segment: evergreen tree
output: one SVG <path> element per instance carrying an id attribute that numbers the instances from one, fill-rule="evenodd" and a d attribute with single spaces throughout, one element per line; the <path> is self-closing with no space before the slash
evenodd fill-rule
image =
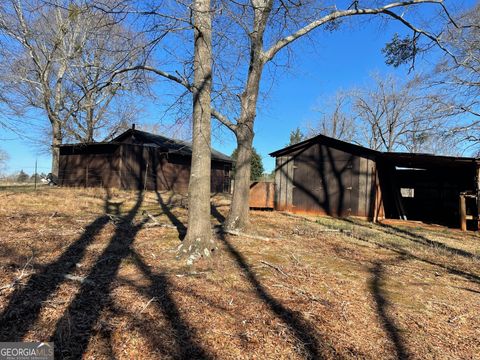
<path id="1" fill-rule="evenodd" d="M 27 182 L 29 178 L 29 175 L 22 170 L 24 169 L 22 169 L 17 176 L 17 182 Z"/>
<path id="2" fill-rule="evenodd" d="M 252 148 L 251 167 L 251 171 L 250 180 L 255 181 L 259 180 L 262 177 L 264 170 L 262 159 L 260 155 L 257 152 L 255 148 Z M 237 157 L 237 149 L 235 149 L 231 155 L 232 159 L 236 161 Z M 234 176 L 235 172 L 235 163 L 232 169 L 232 176 Z"/>
<path id="3" fill-rule="evenodd" d="M 306 136 L 302 133 L 299 127 L 295 128 L 297 129 L 291 131 L 290 134 L 290 141 L 288 145 L 288 146 L 293 145 L 302 141 L 305 140 Z"/>

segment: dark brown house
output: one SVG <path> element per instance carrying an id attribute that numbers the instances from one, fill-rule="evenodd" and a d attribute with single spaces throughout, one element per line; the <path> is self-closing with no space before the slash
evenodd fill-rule
<path id="1" fill-rule="evenodd" d="M 325 136 L 318 136 L 269 154 L 276 158 L 275 181 L 275 209 L 301 213 L 322 214 L 337 216 L 355 216 L 372 219 L 391 218 L 416 220 L 458 226 L 459 220 L 459 199 L 461 193 L 477 194 L 479 190 L 479 176 L 480 160 L 473 158 L 438 156 L 427 154 L 393 153 L 383 153 Z M 478 201 L 471 205 L 470 212 L 478 214 Z"/>
<path id="2" fill-rule="evenodd" d="M 188 190 L 192 149 L 190 143 L 172 139 L 137 130 L 133 127 L 111 141 L 99 143 L 62 145 L 60 149 L 59 184 L 64 186 L 89 187 L 114 187 L 124 189 L 169 190 L 185 194 Z M 232 158 L 212 149 L 211 182 L 211 192 L 228 192 L 230 188 L 230 174 L 232 166 Z"/>

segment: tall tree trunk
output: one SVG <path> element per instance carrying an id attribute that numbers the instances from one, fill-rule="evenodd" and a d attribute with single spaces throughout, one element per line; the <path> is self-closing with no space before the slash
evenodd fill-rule
<path id="1" fill-rule="evenodd" d="M 249 194 L 250 188 L 251 166 L 252 145 L 254 133 L 250 127 L 244 125 L 238 127 L 236 132 L 237 142 L 237 156 L 235 168 L 235 185 L 230 210 L 226 220 L 225 227 L 228 229 L 236 229 L 243 230 L 248 226 L 249 220 Z"/>
<path id="2" fill-rule="evenodd" d="M 51 173 L 58 177 L 59 173 L 59 164 L 60 150 L 60 146 L 63 140 L 61 124 L 57 119 L 52 122 L 52 164 Z"/>
<path id="3" fill-rule="evenodd" d="M 193 12 L 195 41 L 194 46 L 194 78 L 193 101 L 193 133 L 191 170 L 189 186 L 189 196 L 188 227 L 186 237 L 179 249 L 179 256 L 187 256 L 187 264 L 191 264 L 201 257 L 209 257 L 216 248 L 212 235 L 210 219 L 211 166 L 211 95 L 212 73 L 211 21 L 210 0 L 195 0 Z"/>
<path id="4" fill-rule="evenodd" d="M 250 175 L 251 171 L 251 166 L 253 138 L 254 134 L 253 127 L 257 113 L 258 94 L 260 90 L 260 82 L 262 75 L 264 65 L 263 52 L 263 35 L 267 19 L 271 9 L 271 0 L 267 0 L 256 3 L 254 26 L 255 30 L 252 34 L 251 39 L 250 65 L 248 69 L 247 82 L 241 99 L 242 109 L 235 133 L 237 140 L 237 162 L 235 168 L 235 186 L 232 201 L 225 225 L 226 229 L 236 229 L 243 230 L 248 226 L 249 222 Z"/>
<path id="5" fill-rule="evenodd" d="M 229 214 L 228 214 L 225 226 L 229 229 L 243 229 L 247 227 L 249 223 L 249 201 L 250 181 L 252 148 L 254 133 L 253 129 L 256 113 L 260 83 L 264 66 L 263 39 L 265 29 L 272 7 L 272 0 L 256 0 L 252 2 L 254 9 L 254 30 L 250 36 L 251 43 L 250 54 L 250 61 L 245 89 L 241 97 L 241 113 L 235 133 L 237 140 L 237 159 L 235 179 L 235 186 Z"/>

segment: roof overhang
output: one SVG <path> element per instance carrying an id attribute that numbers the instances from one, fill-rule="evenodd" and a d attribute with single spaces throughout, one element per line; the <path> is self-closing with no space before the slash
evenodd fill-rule
<path id="1" fill-rule="evenodd" d="M 333 138 L 323 135 L 318 135 L 316 136 L 301 142 L 294 144 L 273 152 L 268 155 L 275 157 L 283 156 L 303 149 L 317 143 L 326 145 L 337 149 L 342 151 L 349 152 L 361 156 L 372 158 L 377 156 L 382 153 L 377 151 L 358 145 L 347 142 Z"/>
<path id="2" fill-rule="evenodd" d="M 438 167 L 449 167 L 453 168 L 464 167 L 480 167 L 480 159 L 469 157 L 460 157 L 436 155 L 432 154 L 414 153 L 402 153 L 392 152 L 388 153 L 386 152 L 381 154 L 381 158 L 386 160 L 398 167 L 413 168 L 424 168 L 426 169 Z"/>

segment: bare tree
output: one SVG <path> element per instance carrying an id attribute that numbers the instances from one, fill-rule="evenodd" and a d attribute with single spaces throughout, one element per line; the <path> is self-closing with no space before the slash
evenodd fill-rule
<path id="1" fill-rule="evenodd" d="M 324 26 L 328 30 L 333 30 L 341 25 L 341 21 L 350 17 L 370 15 L 377 15 L 398 21 L 416 33 L 438 44 L 437 36 L 415 26 L 413 22 L 405 17 L 411 13 L 404 11 L 415 6 L 428 4 L 438 6 L 441 11 L 445 10 L 442 0 L 414 0 L 394 2 L 376 7 L 376 1 L 371 2 L 372 7 L 365 7 L 367 2 L 354 1 L 349 7 L 342 10 L 335 5 L 326 5 L 321 1 L 310 1 L 298 3 L 269 0 L 252 0 L 243 2 L 219 1 L 207 11 L 213 18 L 213 75 L 211 116 L 224 125 L 234 133 L 237 140 L 237 170 L 235 176 L 235 187 L 230 211 L 225 224 L 226 228 L 242 229 L 247 226 L 249 219 L 248 200 L 249 196 L 252 148 L 255 121 L 262 77 L 267 65 L 282 60 L 282 56 L 296 40 L 311 35 L 314 30 Z M 202 152 L 193 156 L 208 158 L 210 135 L 204 127 L 202 131 L 205 144 L 196 146 L 195 136 L 200 132 L 195 127 L 207 123 L 197 115 L 202 114 L 196 106 L 205 103 L 207 96 L 199 100 L 199 82 L 202 77 L 205 81 L 205 73 L 197 73 L 199 66 L 198 61 L 206 61 L 205 68 L 211 59 L 207 56 L 194 59 L 192 67 L 184 66 L 182 70 L 175 69 L 169 70 L 167 65 L 149 66 L 142 64 L 123 69 L 116 74 L 128 71 L 147 70 L 181 85 L 188 91 L 194 94 L 194 147 Z M 176 24 L 181 22 L 188 31 L 192 22 L 188 15 L 175 13 L 180 4 L 172 14 L 166 14 L 160 7 L 136 12 L 163 20 L 167 19 Z M 193 169 L 190 189 L 191 203 L 201 201 L 206 203 L 197 206 L 194 214 L 204 208 L 203 214 L 210 214 L 206 209 L 207 197 L 193 196 L 193 188 L 197 191 L 207 185 L 194 178 L 200 174 L 200 169 L 207 170 L 205 164 Z M 203 219 L 189 216 L 189 232 L 193 233 L 197 225 L 203 229 Z M 179 57 L 184 65 L 188 64 L 189 51 L 181 49 Z M 187 12 L 193 15 L 194 20 L 201 21 L 196 17 L 195 10 L 186 6 Z M 153 21 L 155 28 L 164 26 Z M 198 232 L 201 242 L 204 231 Z M 210 86 L 211 79 L 202 85 Z M 199 75 L 192 82 L 192 74 Z M 195 23 L 195 31 L 199 31 Z M 198 49 L 194 47 L 196 55 Z"/>
<path id="2" fill-rule="evenodd" d="M 225 226 L 231 229 L 241 229 L 246 227 L 249 221 L 249 208 L 248 204 L 250 181 L 250 161 L 252 154 L 253 133 L 262 76 L 267 65 L 279 59 L 283 49 L 287 50 L 292 43 L 301 38 L 310 35 L 312 31 L 323 26 L 329 30 L 337 28 L 343 19 L 356 16 L 379 15 L 398 21 L 415 32 L 416 36 L 422 36 L 441 46 L 436 35 L 418 27 L 406 17 L 405 9 L 422 4 L 433 4 L 446 11 L 442 0 L 416 0 L 395 2 L 377 7 L 365 8 L 367 1 L 360 3 L 355 1 L 347 9 L 341 10 L 335 4 L 326 6 L 323 2 L 289 3 L 267 0 L 252 0 L 248 2 L 223 2 L 222 12 L 228 19 L 223 21 L 230 25 L 230 33 L 234 27 L 244 36 L 245 42 L 236 38 L 230 49 L 234 47 L 244 51 L 232 61 L 247 64 L 247 69 L 242 69 L 236 74 L 244 77 L 234 87 L 232 99 L 237 102 L 232 115 L 225 111 L 219 112 L 222 96 L 215 97 L 211 115 L 233 131 L 236 137 L 238 150 L 237 169 L 235 176 L 235 187 L 230 210 Z M 225 69 L 227 74 L 232 67 L 230 62 L 230 66 L 215 64 L 218 71 Z M 216 78 L 231 80 L 236 77 L 232 75 L 219 75 L 214 72 Z M 223 45 L 219 51 L 225 52 L 228 47 Z M 217 53 L 215 57 L 217 63 L 222 56 Z M 226 58 L 231 60 L 232 56 L 227 53 Z M 223 86 L 216 86 L 221 90 Z M 228 40 L 229 36 L 223 35 Z M 246 48 L 241 45 L 246 44 Z"/>
<path id="3" fill-rule="evenodd" d="M 450 25 L 446 27 L 443 41 L 451 50 L 454 56 L 443 57 L 436 67 L 428 82 L 440 95 L 434 100 L 459 121 L 451 132 L 462 140 L 470 143 L 476 147 L 480 142 L 480 18 L 480 5 L 476 4 L 472 9 L 461 14 L 456 19 L 457 26 Z"/>
<path id="4" fill-rule="evenodd" d="M 9 156 L 7 152 L 2 149 L 0 149 L 0 174 L 2 174 L 6 167 L 6 164 L 9 159 Z"/>
<path id="5" fill-rule="evenodd" d="M 186 237 L 178 250 L 178 258 L 185 258 L 190 265 L 200 258 L 210 257 L 217 247 L 212 235 L 210 216 L 211 166 L 211 117 L 212 61 L 212 11 L 210 0 L 196 0 L 190 5 L 176 3 L 173 7 L 150 5 L 143 9 L 142 4 L 125 2 L 120 7 L 99 1 L 95 1 L 92 6 L 106 13 L 121 13 L 134 16 L 141 15 L 143 32 L 150 40 L 144 51 L 164 58 L 152 65 L 141 62 L 116 70 L 106 84 L 113 84 L 120 74 L 145 71 L 181 85 L 187 91 L 177 97 L 172 107 L 191 104 L 194 109 L 191 113 L 192 133 L 192 152 L 188 196 L 189 200 L 188 217 L 188 225 Z M 193 54 L 192 58 L 187 44 L 192 42 L 182 36 L 183 33 L 189 34 L 193 33 Z M 173 49 L 167 45 L 177 36 L 183 37 L 180 47 L 176 41 Z M 190 102 L 186 101 L 188 93 L 192 95 Z M 171 62 L 166 62 L 165 58 L 169 58 Z M 167 34 L 171 37 L 166 40 Z M 176 70 L 165 71 L 172 68 Z"/>
<path id="6" fill-rule="evenodd" d="M 91 141 L 97 133 L 114 119 L 107 110 L 114 104 L 114 97 L 121 93 L 129 82 L 126 75 L 106 87 L 99 88 L 98 83 L 116 69 L 135 59 L 132 53 L 132 39 L 127 31 L 123 30 L 103 14 L 93 13 L 91 9 L 66 2 L 47 3 L 40 0 L 7 0 L 0 5 L 0 32 L 6 37 L 0 50 L 1 70 L 0 81 L 6 90 L 5 101 L 21 117 L 28 109 L 39 110 L 46 115 L 51 126 L 52 146 L 52 173 L 58 173 L 59 148 L 65 136 L 84 141 Z"/>
<path id="7" fill-rule="evenodd" d="M 189 182 L 189 190 L 188 227 L 186 237 L 181 246 L 180 253 L 188 255 L 187 264 L 191 264 L 201 257 L 210 257 L 217 247 L 212 237 L 210 218 L 211 143 L 211 98 L 212 76 L 212 32 L 210 0 L 195 0 L 192 7 L 194 30 L 194 62 L 193 67 L 194 71 L 193 94 L 193 125 L 191 170 Z"/>
<path id="8" fill-rule="evenodd" d="M 370 87 L 356 90 L 352 92 L 353 106 L 352 110 L 356 120 L 357 129 L 362 130 L 356 132 L 355 141 L 376 150 L 387 151 L 397 151 L 418 152 L 432 150 L 432 140 L 437 140 L 445 136 L 446 130 L 446 123 L 447 117 L 440 106 L 431 100 L 433 95 L 424 92 L 418 78 L 414 78 L 409 81 L 402 82 L 392 76 L 382 77 L 377 74 L 374 78 L 374 85 Z"/>
<path id="9" fill-rule="evenodd" d="M 329 101 L 322 104 L 322 110 L 319 110 L 322 114 L 321 118 L 318 124 L 311 125 L 307 125 L 307 134 L 310 137 L 320 134 L 342 140 L 347 141 L 352 141 L 355 133 L 355 119 L 351 112 L 351 94 L 340 90 L 335 96 L 333 102 Z"/>

